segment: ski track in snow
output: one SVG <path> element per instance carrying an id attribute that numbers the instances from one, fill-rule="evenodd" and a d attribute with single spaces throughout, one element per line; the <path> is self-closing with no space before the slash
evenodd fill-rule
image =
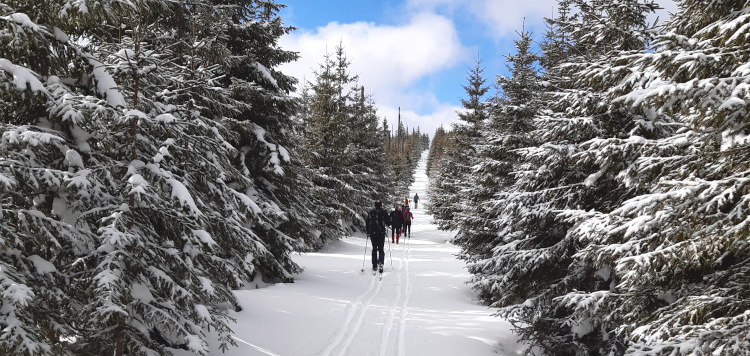
<path id="1" fill-rule="evenodd" d="M 402 246 L 398 269 L 392 269 L 392 273 L 388 273 L 384 276 L 386 284 L 396 286 L 395 295 L 388 308 L 387 317 L 381 334 L 379 355 L 383 356 L 387 354 L 387 350 L 390 343 L 393 326 L 398 324 L 398 339 L 396 345 L 398 355 L 405 355 L 404 339 L 408 300 L 411 289 L 408 271 L 408 261 L 410 254 L 409 239 L 405 238 L 405 242 L 395 246 Z M 373 275 L 369 287 L 350 304 L 348 312 L 332 341 L 323 352 L 319 353 L 320 356 L 345 356 L 355 338 L 360 330 L 366 315 L 370 309 L 374 299 L 380 295 L 384 281 Z M 389 283 L 391 279 L 396 279 L 396 283 Z"/>
<path id="2" fill-rule="evenodd" d="M 427 355 L 522 356 L 527 348 L 518 342 L 508 322 L 491 316 L 491 310 L 477 303 L 474 294 L 465 282 L 470 277 L 461 261 L 455 259 L 458 248 L 449 243 L 453 233 L 440 231 L 429 221 L 433 218 L 425 208 L 428 204 L 426 165 L 427 152 L 424 152 L 417 166 L 414 183 L 410 186 L 409 199 L 417 191 L 421 196 L 419 207 L 412 206 L 414 217 L 412 236 L 404 237 L 398 245 L 389 242 L 385 272 L 381 278 L 367 271 L 360 271 L 359 263 L 365 264 L 368 259 L 368 241 L 360 233 L 335 242 L 320 252 L 294 256 L 306 270 L 294 284 L 275 284 L 267 287 L 236 291 L 241 304 L 253 306 L 231 314 L 237 321 L 232 326 L 237 347 L 224 351 L 220 340 L 212 334 L 209 355 L 244 356 L 386 356 Z M 193 356 L 188 350 L 174 349 L 175 356 Z"/>
<path id="3" fill-rule="evenodd" d="M 406 326 L 405 326 L 408 313 L 407 308 L 412 287 L 411 284 L 409 270 L 409 261 L 411 253 L 410 242 L 410 238 L 407 238 L 406 248 L 405 249 L 404 254 L 406 254 L 406 259 L 402 258 L 401 260 L 403 264 L 401 272 L 404 276 L 405 296 L 400 309 L 400 318 L 398 340 L 398 355 L 401 356 L 405 355 L 405 334 Z"/>
<path id="4" fill-rule="evenodd" d="M 318 355 L 323 356 L 329 356 L 336 348 L 340 346 L 340 352 L 336 355 L 343 355 L 351 343 L 354 336 L 357 332 L 372 301 L 380 291 L 382 284 L 373 277 L 369 285 L 368 289 L 358 296 L 349 306 L 349 311 L 329 346 Z M 347 337 L 343 345 L 341 343 L 346 335 Z M 354 321 L 354 329 L 351 328 Z M 354 320 L 356 315 L 356 322 Z"/>
<path id="5" fill-rule="evenodd" d="M 384 274 L 385 283 L 395 285 L 395 295 L 389 305 L 381 334 L 379 351 L 378 355 L 385 356 L 391 343 L 391 336 L 394 325 L 398 326 L 395 344 L 395 355 L 406 356 L 405 336 L 406 330 L 406 323 L 408 316 L 408 304 L 412 288 L 409 270 L 409 260 L 411 256 L 411 250 L 410 237 L 404 236 L 400 244 L 389 243 L 389 255 L 392 264 L 393 260 L 391 253 L 393 246 L 400 247 L 401 254 L 397 268 L 392 268 L 392 273 Z M 367 290 L 358 296 L 350 303 L 348 313 L 329 344 L 318 356 L 345 356 L 354 339 L 360 331 L 364 319 L 370 308 L 374 299 L 379 296 L 384 281 L 373 276 L 372 280 Z M 411 190 L 424 191 L 425 183 L 421 178 L 411 186 Z M 425 163 L 421 161 L 417 171 L 424 171 Z M 394 283 L 389 283 L 391 279 L 396 279 Z"/>

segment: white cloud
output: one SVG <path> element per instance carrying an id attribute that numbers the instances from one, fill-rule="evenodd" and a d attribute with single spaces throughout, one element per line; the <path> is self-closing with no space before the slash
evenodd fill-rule
<path id="1" fill-rule="evenodd" d="M 492 37 L 499 38 L 505 37 L 509 35 L 513 35 L 516 31 L 520 32 L 525 27 L 527 31 L 532 27 L 544 28 L 539 26 L 543 26 L 544 17 L 551 17 L 555 13 L 557 5 L 557 0 L 532 0 L 516 1 L 508 0 L 504 1 L 490 0 L 472 1 L 470 7 L 473 14 L 479 19 L 489 25 Z"/>
<path id="2" fill-rule="evenodd" d="M 462 46 L 453 23 L 450 19 L 439 15 L 426 13 L 414 13 L 408 22 L 400 26 L 384 26 L 366 22 L 359 22 L 348 24 L 332 23 L 314 30 L 298 31 L 283 37 L 279 44 L 285 49 L 300 52 L 300 61 L 283 65 L 281 70 L 300 79 L 304 78 L 308 81 L 314 81 L 313 70 L 319 70 L 319 64 L 323 62 L 325 52 L 332 53 L 341 42 L 347 56 L 351 61 L 350 74 L 360 74 L 359 84 L 365 86 L 368 92 L 373 92 L 381 115 L 387 115 L 391 125 L 396 122 L 397 114 L 386 108 L 392 108 L 397 111 L 399 105 L 405 110 L 402 116 L 407 112 L 415 112 L 421 106 L 429 103 L 430 107 L 439 105 L 431 92 L 413 92 L 416 82 L 442 70 L 459 64 L 471 56 L 470 50 Z M 445 113 L 427 115 L 422 121 L 427 122 L 439 117 L 447 122 L 455 119 L 455 115 L 447 120 Z M 429 124 L 431 131 L 425 131 L 431 134 L 439 124 Z"/>
<path id="3" fill-rule="evenodd" d="M 534 28 L 538 31 L 544 30 L 544 17 L 554 17 L 558 9 L 558 0 L 526 0 L 522 1 L 512 0 L 407 0 L 406 5 L 407 9 L 423 9 L 423 11 L 430 11 L 454 15 L 456 11 L 465 10 L 487 27 L 488 37 L 498 39 L 512 37 L 525 26 L 527 30 Z M 658 15 L 660 21 L 667 20 L 670 11 L 674 13 L 677 9 L 674 0 L 657 0 L 657 3 L 665 10 L 659 10 L 656 14 L 649 16 L 650 21 L 654 21 Z"/>
<path id="4" fill-rule="evenodd" d="M 281 70 L 300 79 L 314 80 L 314 72 L 323 61 L 326 51 L 332 54 L 339 43 L 343 44 L 347 57 L 351 61 L 350 74 L 360 74 L 359 84 L 365 86 L 368 92 L 373 92 L 381 116 L 386 116 L 391 126 L 395 126 L 399 105 L 402 110 L 402 116 L 411 127 L 419 126 L 422 131 L 432 135 L 437 127 L 442 124 L 447 127 L 458 118 L 455 112 L 461 108 L 437 99 L 433 91 L 424 83 L 440 76 L 442 71 L 459 66 L 463 67 L 473 65 L 472 59 L 476 56 L 477 48 L 468 48 L 460 42 L 456 23 L 475 20 L 485 32 L 485 38 L 506 42 L 516 37 L 515 31 L 520 31 L 526 17 L 526 30 L 533 29 L 539 37 L 543 28 L 543 18 L 552 16 L 557 6 L 557 0 L 405 0 L 400 16 L 405 20 L 401 25 L 381 25 L 370 22 L 358 22 L 346 24 L 335 22 L 314 29 L 298 30 L 282 38 L 280 44 L 284 49 L 300 52 L 300 61 L 283 65 Z M 674 12 L 676 8 L 673 0 L 659 0 L 666 9 L 659 12 L 662 22 L 666 19 L 668 10 Z M 454 86 L 460 86 L 464 82 L 456 82 Z"/>
<path id="5" fill-rule="evenodd" d="M 460 11 L 464 11 L 485 26 L 487 32 L 486 36 L 490 38 L 502 38 L 513 34 L 517 31 L 521 31 L 525 20 L 527 29 L 531 26 L 538 26 L 543 24 L 543 18 L 552 16 L 553 10 L 557 4 L 557 0 L 526 0 L 522 1 L 510 0 L 407 0 L 406 9 L 423 9 L 440 13 L 445 13 L 454 16 Z"/>

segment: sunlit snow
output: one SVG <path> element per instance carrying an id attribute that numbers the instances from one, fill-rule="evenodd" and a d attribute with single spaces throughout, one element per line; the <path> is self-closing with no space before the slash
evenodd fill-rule
<path id="1" fill-rule="evenodd" d="M 418 192 L 421 198 L 419 209 L 414 209 L 413 235 L 398 244 L 386 244 L 386 264 L 382 280 L 371 274 L 370 243 L 360 234 L 329 244 L 319 252 L 294 256 L 296 260 L 306 271 L 295 277 L 295 283 L 267 286 L 254 284 L 235 292 L 244 310 L 230 315 L 238 321 L 231 325 L 238 346 L 222 354 L 229 356 L 278 355 L 319 355 L 323 356 L 346 355 L 522 355 L 524 350 L 510 330 L 508 321 L 492 316 L 493 310 L 478 303 L 466 282 L 470 277 L 462 262 L 454 257 L 460 249 L 448 242 L 454 235 L 436 229 L 423 207 L 427 204 L 425 165 L 427 152 L 423 153 L 409 197 Z M 210 337 L 210 354 L 221 355 L 218 341 Z M 190 355 L 182 350 L 175 350 L 178 356 Z"/>

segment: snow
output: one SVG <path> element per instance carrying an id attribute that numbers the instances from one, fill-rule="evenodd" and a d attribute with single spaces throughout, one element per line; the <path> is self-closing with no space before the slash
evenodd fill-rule
<path id="1" fill-rule="evenodd" d="M 50 273 L 53 273 L 57 271 L 54 265 L 48 261 L 41 257 L 37 255 L 32 255 L 27 258 L 33 263 L 37 274 L 42 275 Z"/>
<path id="2" fill-rule="evenodd" d="M 79 153 L 73 149 L 67 149 L 65 153 L 65 162 L 68 166 L 73 167 L 84 168 L 84 165 L 83 160 Z"/>
<path id="3" fill-rule="evenodd" d="M 131 288 L 130 292 L 133 299 L 138 300 L 145 304 L 155 301 L 155 299 L 151 293 L 150 289 L 147 285 L 137 282 L 131 283 Z"/>
<path id="4" fill-rule="evenodd" d="M 21 26 L 24 27 L 31 29 L 34 31 L 39 31 L 39 26 L 30 19 L 27 14 L 21 13 L 14 13 L 9 16 L 12 21 Z"/>
<path id="5" fill-rule="evenodd" d="M 8 285 L 4 285 L 4 289 L 2 292 L 2 298 L 5 300 L 11 301 L 15 304 L 24 307 L 28 306 L 35 296 L 32 290 L 28 286 L 21 284 L 12 283 L 8 283 Z"/>
<path id="6" fill-rule="evenodd" d="M 722 133 L 721 151 L 724 151 L 745 145 L 750 141 L 750 135 L 746 135 L 741 132 L 731 131 L 726 131 Z"/>
<path id="7" fill-rule="evenodd" d="M 128 179 L 129 184 L 132 186 L 131 190 L 129 194 L 134 194 L 139 196 L 142 194 L 146 194 L 146 188 L 150 184 L 139 174 L 132 174 Z"/>
<path id="8" fill-rule="evenodd" d="M 422 197 L 418 209 L 413 209 L 412 237 L 395 244 L 386 243 L 386 263 L 382 281 L 370 272 L 370 243 L 360 233 L 331 243 L 318 252 L 293 256 L 306 272 L 296 276 L 294 283 L 272 285 L 268 287 L 234 291 L 244 310 L 229 313 L 237 322 L 231 325 L 238 345 L 222 354 L 215 336 L 209 337 L 209 354 L 232 356 L 314 355 L 327 356 L 360 355 L 446 355 L 501 356 L 522 355 L 526 349 L 512 333 L 510 322 L 492 316 L 494 310 L 478 303 L 467 281 L 471 278 L 462 261 L 456 259 L 459 248 L 449 243 L 454 233 L 439 231 L 430 222 L 431 218 L 423 208 L 430 201 L 426 197 L 426 151 L 419 165 L 409 196 L 416 192 Z M 191 355 L 185 350 L 172 350 L 179 356 Z"/>
<path id="9" fill-rule="evenodd" d="M 214 240 L 208 232 L 204 230 L 192 230 L 193 234 L 197 236 L 200 240 L 202 242 L 210 246 L 212 246 L 216 244 L 215 240 Z"/>
<path id="10" fill-rule="evenodd" d="M 192 196 L 186 186 L 179 181 L 175 179 L 168 179 L 166 180 L 172 187 L 171 198 L 177 198 L 182 206 L 187 206 L 193 214 L 198 215 L 202 215 L 201 211 L 198 208 Z"/>
<path id="11" fill-rule="evenodd" d="M 268 69 L 263 65 L 261 63 L 255 62 L 254 67 L 260 72 L 264 79 L 271 83 L 274 87 L 278 87 L 278 85 L 277 81 L 273 77 Z"/>
<path id="12" fill-rule="evenodd" d="M 116 83 L 113 77 L 107 72 L 105 67 L 102 63 L 92 56 L 88 56 L 88 63 L 93 67 L 92 74 L 96 83 L 97 90 L 100 94 L 104 95 L 107 102 L 113 107 L 119 107 L 123 108 L 127 106 L 123 96 L 119 91 Z"/>
<path id="13" fill-rule="evenodd" d="M 28 69 L 14 64 L 6 58 L 0 58 L 0 69 L 5 71 L 12 75 L 14 83 L 19 90 L 26 90 L 27 88 L 33 91 L 40 91 L 47 92 L 43 85 L 35 75 Z"/>
<path id="14" fill-rule="evenodd" d="M 169 113 L 164 113 L 166 114 L 161 114 L 155 117 L 153 121 L 160 122 L 166 124 L 170 124 L 175 122 L 179 120 L 173 115 Z"/>
<path id="15" fill-rule="evenodd" d="M 211 322 L 212 320 L 211 314 L 206 306 L 201 304 L 196 304 L 195 306 L 195 310 L 197 314 L 198 314 L 200 318 L 208 322 Z"/>
<path id="16" fill-rule="evenodd" d="M 274 173 L 280 175 L 284 174 L 283 168 L 279 164 L 278 154 L 277 149 L 281 152 L 283 160 L 288 162 L 289 158 L 287 150 L 282 147 L 275 145 L 277 144 L 270 143 L 265 139 L 265 135 L 266 131 L 262 128 L 257 125 L 254 131 L 258 140 L 266 144 L 270 151 L 271 151 L 269 161 L 274 167 Z"/>
<path id="17" fill-rule="evenodd" d="M 599 172 L 592 174 L 585 179 L 584 184 L 587 187 L 593 187 L 596 183 L 598 179 L 602 176 L 604 172 L 603 171 L 599 171 Z"/>
<path id="18" fill-rule="evenodd" d="M 594 328 L 589 319 L 584 319 L 580 321 L 571 325 L 571 331 L 575 334 L 576 334 L 579 339 L 590 333 L 594 330 Z"/>
<path id="19" fill-rule="evenodd" d="M 69 38 L 67 34 L 63 31 L 57 27 L 54 27 L 53 29 L 53 33 L 56 39 L 61 42 L 66 43 L 69 41 Z"/>

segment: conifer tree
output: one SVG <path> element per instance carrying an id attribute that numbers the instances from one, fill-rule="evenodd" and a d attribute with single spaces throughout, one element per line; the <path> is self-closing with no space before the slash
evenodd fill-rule
<path id="1" fill-rule="evenodd" d="M 492 283 L 487 283 L 485 276 L 492 280 L 494 276 L 492 250 L 510 237 L 502 235 L 512 224 L 509 213 L 505 210 L 518 192 L 514 186 L 516 173 L 529 169 L 517 152 L 529 146 L 534 142 L 529 135 L 533 128 L 532 120 L 538 111 L 541 80 L 536 68 L 538 58 L 531 48 L 532 42 L 531 32 L 523 31 L 518 33 L 520 38 L 514 41 L 516 49 L 516 54 L 506 56 L 509 77 L 500 76 L 495 80 L 503 94 L 503 98 L 493 98 L 490 103 L 488 126 L 482 131 L 482 139 L 476 144 L 477 158 L 470 180 L 469 188 L 465 190 L 467 203 L 458 217 L 460 227 L 455 240 L 462 248 L 461 257 L 468 261 L 468 270 L 474 274 L 475 287 L 485 299 L 497 291 L 491 290 Z"/>
<path id="2" fill-rule="evenodd" d="M 437 128 L 435 132 L 431 143 L 429 147 L 429 152 L 426 169 L 428 176 L 432 180 L 432 175 L 434 171 L 439 171 L 439 165 L 442 157 L 444 153 L 448 148 L 446 147 L 449 143 L 448 134 L 442 125 Z"/>
<path id="3" fill-rule="evenodd" d="M 320 236 L 317 248 L 326 240 L 339 238 L 355 229 L 364 230 L 364 214 L 372 205 L 373 199 L 390 200 L 388 168 L 380 138 L 379 120 L 372 99 L 367 99 L 357 83 L 357 76 L 349 73 L 350 60 L 346 56 L 343 46 L 338 45 L 334 55 L 327 54 L 316 75 L 315 81 L 310 83 L 309 94 L 305 94 L 307 103 L 305 125 L 306 162 L 312 169 L 311 179 L 315 187 L 313 196 L 316 208 L 316 227 Z"/>
<path id="4" fill-rule="evenodd" d="M 465 111 L 458 113 L 460 122 L 453 125 L 451 135 L 451 144 L 447 146 L 440 163 L 440 171 L 431 176 L 430 199 L 431 203 L 428 208 L 439 228 L 444 229 L 456 229 L 455 213 L 464 208 L 464 197 L 462 192 L 468 185 L 469 179 L 476 155 L 474 147 L 479 140 L 480 132 L 487 118 L 487 109 L 482 99 L 489 89 L 485 84 L 486 79 L 482 77 L 483 70 L 480 59 L 476 59 L 476 64 L 468 73 L 467 84 L 463 86 L 468 98 L 460 99 Z"/>
<path id="5" fill-rule="evenodd" d="M 640 114 L 651 135 L 632 136 L 618 144 L 622 147 L 637 146 L 641 154 L 619 177 L 623 184 L 637 190 L 638 194 L 610 211 L 599 211 L 584 215 L 569 214 L 579 223 L 571 235 L 588 245 L 579 255 L 612 281 L 611 287 L 601 293 L 570 293 L 561 302 L 582 318 L 596 308 L 605 312 L 601 319 L 617 326 L 611 332 L 628 343 L 622 347 L 625 354 L 652 355 L 695 354 L 742 355 L 748 348 L 747 303 L 740 296 L 748 294 L 746 279 L 750 255 L 747 244 L 746 162 L 747 96 L 741 88 L 748 83 L 746 46 L 748 8 L 745 3 L 729 2 L 706 7 L 693 1 L 679 1 L 679 11 L 664 27 L 664 33 L 656 38 L 653 52 L 619 57 L 617 70 L 592 69 L 585 77 L 604 78 L 614 86 L 610 91 L 616 109 Z M 603 159 L 610 159 L 612 149 L 607 146 Z"/>
<path id="6" fill-rule="evenodd" d="M 623 341 L 612 334 L 613 326 L 602 321 L 606 311 L 600 310 L 578 313 L 560 297 L 583 290 L 595 293 L 608 287 L 612 281 L 600 274 L 589 262 L 576 259 L 575 254 L 586 247 L 581 241 L 572 239 L 569 232 L 575 222 L 559 212 L 609 211 L 636 192 L 616 181 L 617 175 L 638 158 L 639 151 L 631 149 L 618 150 L 606 160 L 601 159 L 601 144 L 624 140 L 644 128 L 640 115 L 611 108 L 607 96 L 608 82 L 581 74 L 593 68 L 612 68 L 611 60 L 626 50 L 637 53 L 639 46 L 632 42 L 632 38 L 641 39 L 640 52 L 648 41 L 648 29 L 643 16 L 629 16 L 631 23 L 618 23 L 616 28 L 606 26 L 608 16 L 651 10 L 655 5 L 634 4 L 628 9 L 612 10 L 613 3 L 602 1 L 588 3 L 576 2 L 578 17 L 572 17 L 569 24 L 556 23 L 573 34 L 571 49 L 565 61 L 555 60 L 546 63 L 559 62 L 542 97 L 544 105 L 534 119 L 535 130 L 530 133 L 538 142 L 517 152 L 528 167 L 515 172 L 515 194 L 507 194 L 498 215 L 499 221 L 507 223 L 498 227 L 504 242 L 495 248 L 485 270 L 493 271 L 481 277 L 480 289 L 491 292 L 482 295 L 488 303 L 500 307 L 500 314 L 520 322 L 517 326 L 522 338 L 535 345 L 545 354 L 557 355 L 621 353 Z"/>
<path id="7" fill-rule="evenodd" d="M 170 348 L 183 347 L 198 355 L 207 355 L 206 332 L 215 331 L 224 346 L 232 344 L 226 305 L 238 306 L 231 291 L 260 272 L 265 278 L 288 278 L 295 266 L 287 256 L 296 243 L 289 239 L 273 246 L 265 233 L 278 214 L 273 200 L 253 189 L 259 183 L 237 165 L 239 133 L 226 127 L 227 121 L 248 110 L 250 99 L 234 95 L 220 80 L 230 66 L 224 60 L 232 57 L 226 43 L 230 26 L 251 23 L 249 13 L 231 13 L 227 9 L 247 11 L 253 7 L 195 1 L 190 3 L 143 0 L 128 6 L 106 2 L 14 2 L 14 7 L 0 4 L 3 48 L 0 72 L 0 109 L 3 134 L 0 149 L 2 159 L 0 194 L 4 251 L 21 250 L 21 254 L 1 255 L 3 287 L 15 283 L 19 292 L 2 301 L 0 351 L 16 354 L 169 354 Z M 276 95 L 264 95 L 262 87 L 243 86 L 268 101 L 273 97 L 281 104 L 290 79 L 278 74 Z M 255 65 L 255 82 L 274 81 Z M 272 38 L 280 36 L 273 26 L 258 25 Z M 289 56 L 268 58 L 268 69 Z M 264 120 L 270 121 L 274 109 L 268 106 Z M 177 34 L 190 38 L 189 44 L 176 40 Z M 264 127 L 268 132 L 281 133 L 281 128 Z M 274 163 L 273 156 L 263 155 L 265 163 Z M 283 147 L 268 148 L 283 156 Z M 264 137 L 257 128 L 252 137 Z M 248 37 L 264 37 L 259 31 Z M 271 9 L 267 0 L 260 8 Z M 267 186 L 280 181 L 267 179 Z"/>
<path id="8" fill-rule="evenodd" d="M 232 98 L 243 103 L 237 114 L 225 119 L 224 123 L 238 135 L 233 143 L 239 153 L 237 161 L 245 176 L 252 180 L 251 186 L 238 182 L 244 191 L 249 191 L 256 198 L 265 218 L 257 223 L 255 231 L 281 265 L 262 264 L 261 270 L 266 266 L 283 267 L 262 271 L 262 276 L 270 281 L 277 280 L 290 280 L 290 274 L 302 271 L 289 259 L 290 250 L 303 250 L 315 240 L 312 227 L 313 217 L 310 210 L 312 203 L 308 198 L 312 185 L 307 171 L 296 148 L 294 115 L 300 108 L 299 102 L 289 96 L 298 80 L 279 71 L 277 66 L 296 60 L 299 54 L 278 47 L 281 36 L 289 33 L 293 28 L 284 25 L 278 14 L 282 6 L 273 1 L 232 0 L 223 4 L 231 10 L 227 32 L 227 49 L 229 53 L 216 75 L 222 77 L 222 85 L 228 89 Z"/>
<path id="9" fill-rule="evenodd" d="M 102 90 L 99 97 L 78 92 L 76 78 L 105 82 L 109 79 L 105 72 L 96 70 L 94 57 L 76 46 L 73 29 L 66 17 L 80 18 L 86 15 L 66 14 L 60 2 L 19 1 L 0 4 L 0 168 L 0 289 L 0 354 L 37 355 L 63 352 L 58 338 L 76 334 L 72 317 L 87 300 L 73 284 L 81 268 L 74 263 L 89 253 L 95 244 L 96 225 L 91 230 L 87 220 L 78 218 L 80 214 L 98 206 L 97 200 L 103 198 L 87 189 L 106 183 L 91 176 L 92 170 L 86 167 L 86 159 L 92 152 L 89 135 L 106 133 L 107 120 L 122 98 L 115 93 L 109 96 Z M 89 86 L 90 94 L 107 87 Z"/>

